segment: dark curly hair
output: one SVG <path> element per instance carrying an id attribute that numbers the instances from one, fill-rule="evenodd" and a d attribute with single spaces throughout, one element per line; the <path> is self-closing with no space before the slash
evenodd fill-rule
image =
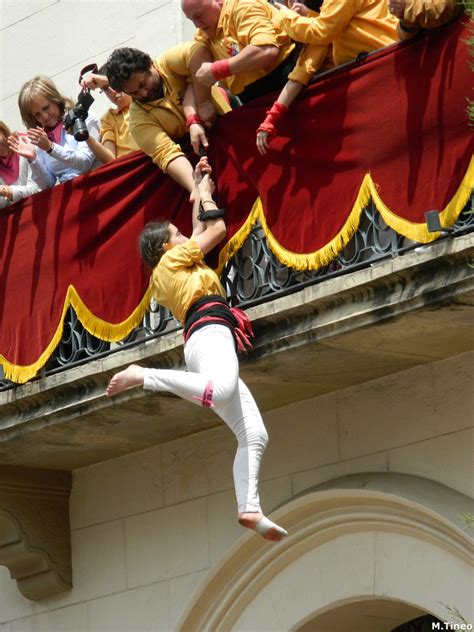
<path id="1" fill-rule="evenodd" d="M 169 224 L 169 220 L 159 219 L 160 220 L 148 222 L 139 236 L 139 248 L 143 261 L 148 267 L 152 269 L 157 265 L 165 251 L 163 247 L 168 241 L 170 237 Z"/>
<path id="2" fill-rule="evenodd" d="M 114 50 L 106 62 L 106 71 L 109 84 L 115 91 L 123 91 L 123 83 L 129 80 L 132 75 L 137 72 L 146 72 L 152 65 L 152 60 L 150 56 L 142 51 L 132 48 L 125 47 Z"/>

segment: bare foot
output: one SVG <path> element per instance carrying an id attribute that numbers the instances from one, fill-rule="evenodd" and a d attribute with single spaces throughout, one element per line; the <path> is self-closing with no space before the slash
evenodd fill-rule
<path id="1" fill-rule="evenodd" d="M 126 369 L 114 375 L 111 380 L 106 390 L 106 395 L 109 397 L 115 396 L 124 390 L 137 386 L 143 385 L 144 375 L 144 368 L 133 364 Z"/>
<path id="2" fill-rule="evenodd" d="M 255 530 L 262 535 L 263 538 L 272 541 L 281 541 L 287 534 L 286 530 L 271 521 L 260 512 L 247 512 L 239 515 L 239 523 L 244 527 Z"/>

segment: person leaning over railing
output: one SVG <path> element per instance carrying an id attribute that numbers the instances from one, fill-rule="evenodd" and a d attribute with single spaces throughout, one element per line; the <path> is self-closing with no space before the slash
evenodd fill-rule
<path id="1" fill-rule="evenodd" d="M 0 208 L 4 208 L 10 204 L 41 190 L 33 180 L 28 162 L 25 158 L 19 156 L 12 151 L 8 145 L 8 139 L 11 135 L 10 129 L 4 122 L 0 121 Z"/>
<path id="2" fill-rule="evenodd" d="M 266 118 L 257 131 L 257 148 L 262 155 L 268 150 L 268 139 L 277 133 L 278 122 L 287 111 L 295 98 L 325 62 L 329 46 L 332 46 L 331 54 L 335 67 L 354 59 L 360 54 L 371 52 L 398 41 L 397 30 L 397 20 L 389 13 L 386 0 L 324 0 L 321 6 L 319 15 L 311 13 L 300 2 L 295 7 L 298 13 L 282 5 L 277 6 L 281 9 L 275 15 L 274 19 L 278 27 L 284 30 L 295 41 L 307 44 L 306 48 L 300 53 L 297 63 L 280 95 L 268 112 Z"/>
<path id="3" fill-rule="evenodd" d="M 52 80 L 44 76 L 37 76 L 23 85 L 20 92 L 18 102 L 22 120 L 28 129 L 26 142 L 14 135 L 9 138 L 9 146 L 16 153 L 29 161 L 33 179 L 41 189 L 52 187 L 57 183 L 62 183 L 89 171 L 100 163 L 85 141 L 78 141 L 70 131 L 64 128 L 63 117 L 76 106 L 72 101 L 60 93 Z M 97 117 L 90 110 L 85 121 L 89 135 L 98 140 L 100 135 L 100 125 Z"/>
<path id="4" fill-rule="evenodd" d="M 195 74 L 198 83 L 209 86 L 218 81 L 223 86 L 239 98 L 242 104 L 263 95 L 281 89 L 284 85 L 297 57 L 296 47 L 287 34 L 273 23 L 272 16 L 276 9 L 266 0 L 182 0 L 182 9 L 186 16 L 198 30 L 195 35 L 196 40 L 204 43 L 212 55 L 212 59 L 202 64 Z"/>
<path id="5" fill-rule="evenodd" d="M 198 154 L 201 146 L 208 147 L 206 129 L 214 123 L 217 111 L 222 114 L 230 109 L 219 90 L 195 84 L 192 80 L 193 74 L 205 59 L 210 59 L 209 53 L 203 43 L 189 42 L 168 49 L 161 56 L 154 60 L 146 53 L 137 49 L 125 47 L 114 50 L 107 61 L 107 79 L 114 90 L 124 92 L 132 97 L 129 124 L 131 133 L 141 150 L 151 157 L 155 164 L 189 192 L 192 198 L 194 186 L 192 165 L 177 142 L 188 130 L 194 151 Z"/>
<path id="6" fill-rule="evenodd" d="M 442 26 L 452 21 L 458 17 L 463 10 L 462 2 L 458 0 L 388 0 L 389 9 L 391 13 L 399 19 L 397 30 L 401 40 L 411 39 L 422 29 L 430 29 Z"/>
<path id="7" fill-rule="evenodd" d="M 90 90 L 101 89 L 113 105 L 100 119 L 101 128 L 100 135 L 100 142 L 90 135 L 86 142 L 98 159 L 105 163 L 121 157 L 139 149 L 138 145 L 131 134 L 129 127 L 129 109 L 133 99 L 123 91 L 117 91 L 110 87 L 106 74 L 106 66 L 105 64 L 95 73 L 89 73 L 82 78 L 82 85 Z"/>

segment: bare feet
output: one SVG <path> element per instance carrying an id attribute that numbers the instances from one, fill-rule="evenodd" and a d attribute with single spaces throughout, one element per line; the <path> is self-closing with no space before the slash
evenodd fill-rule
<path id="1" fill-rule="evenodd" d="M 144 375 L 144 368 L 133 364 L 126 369 L 114 375 L 111 380 L 106 390 L 106 395 L 109 397 L 115 396 L 124 390 L 137 386 L 143 385 Z"/>
<path id="2" fill-rule="evenodd" d="M 266 539 L 272 541 L 280 541 L 288 534 L 287 531 L 267 518 L 260 512 L 247 512 L 239 515 L 239 523 L 244 527 L 255 530 L 259 533 Z"/>

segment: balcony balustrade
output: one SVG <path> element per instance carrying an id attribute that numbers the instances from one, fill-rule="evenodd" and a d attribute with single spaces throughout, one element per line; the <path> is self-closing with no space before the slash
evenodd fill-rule
<path id="1" fill-rule="evenodd" d="M 364 210 L 358 230 L 344 249 L 327 265 L 317 270 L 299 271 L 281 264 L 270 249 L 261 226 L 257 222 L 242 248 L 238 251 L 225 268 L 221 278 L 232 305 L 245 309 L 287 294 L 300 290 L 305 286 L 320 283 L 328 279 L 374 265 L 386 259 L 403 256 L 407 252 L 419 249 L 423 251 L 431 246 L 414 242 L 398 234 L 386 224 L 372 202 Z M 148 312 L 140 325 L 120 343 L 110 343 L 97 338 L 84 329 L 73 309 L 69 309 L 65 319 L 63 337 L 55 352 L 38 377 L 54 374 L 93 360 L 140 344 L 180 328 L 179 323 L 174 319 L 169 311 L 152 300 Z M 471 200 L 459 217 L 450 236 L 441 238 L 454 238 L 474 230 L 474 214 Z M 15 387 L 12 382 L 4 380 L 0 382 L 0 391 Z"/>

